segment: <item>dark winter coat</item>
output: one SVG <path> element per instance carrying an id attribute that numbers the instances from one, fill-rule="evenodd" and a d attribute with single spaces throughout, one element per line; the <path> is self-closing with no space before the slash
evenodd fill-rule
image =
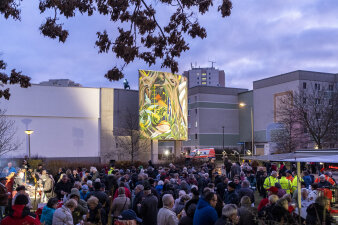
<path id="1" fill-rule="evenodd" d="M 257 224 L 256 220 L 257 216 L 257 209 L 248 205 L 244 205 L 239 208 L 238 209 L 238 214 L 240 218 L 238 225 L 255 225 Z"/>
<path id="2" fill-rule="evenodd" d="M 0 206 L 7 206 L 8 204 L 8 192 L 6 186 L 4 184 L 0 183 Z"/>
<path id="3" fill-rule="evenodd" d="M 239 197 L 236 191 L 234 190 L 232 191 L 226 191 L 224 195 L 224 203 L 227 204 L 234 204 L 238 205 L 240 201 Z"/>
<path id="4" fill-rule="evenodd" d="M 272 209 L 271 212 L 272 217 L 274 221 L 279 222 L 283 222 L 285 224 L 294 224 L 295 222 L 294 218 L 291 215 L 288 210 L 281 206 L 276 204 Z"/>
<path id="5" fill-rule="evenodd" d="M 316 203 L 312 203 L 307 209 L 306 225 L 322 225 L 323 219 L 323 215 L 325 215 L 325 225 L 331 225 L 332 219 L 328 210 L 325 210 L 325 214 L 322 212 L 324 212 L 324 208 L 320 205 Z"/>
<path id="6" fill-rule="evenodd" d="M 215 224 L 216 225 L 234 225 L 227 217 L 223 216 L 217 220 Z"/>
<path id="7" fill-rule="evenodd" d="M 99 201 L 103 207 L 105 207 L 109 204 L 108 200 L 109 201 L 108 195 L 105 192 L 96 190 L 91 192 L 87 195 L 86 201 L 87 200 L 92 196 L 94 196 L 99 199 Z"/>
<path id="8" fill-rule="evenodd" d="M 106 225 L 107 223 L 107 216 L 106 212 L 100 203 L 99 203 L 95 209 L 93 210 L 89 209 L 89 219 L 88 217 L 87 222 L 90 222 L 94 224 Z"/>
<path id="9" fill-rule="evenodd" d="M 157 220 L 158 206 L 157 208 L 158 203 L 158 199 L 152 194 L 149 195 L 148 194 L 142 202 L 141 205 L 140 215 L 141 215 L 143 220 L 143 224 L 152 225 L 157 225 Z"/>
<path id="10" fill-rule="evenodd" d="M 247 196 L 250 197 L 251 203 L 254 203 L 255 201 L 254 193 L 252 189 L 248 188 L 241 188 L 238 192 L 238 196 L 240 200 L 243 196 Z"/>
<path id="11" fill-rule="evenodd" d="M 69 194 L 71 191 L 73 185 L 72 184 L 70 181 L 68 181 L 65 183 L 61 181 L 57 183 L 55 187 L 55 192 L 57 195 L 57 197 L 59 200 L 63 198 L 64 197 L 61 193 L 61 191 L 63 191 Z"/>

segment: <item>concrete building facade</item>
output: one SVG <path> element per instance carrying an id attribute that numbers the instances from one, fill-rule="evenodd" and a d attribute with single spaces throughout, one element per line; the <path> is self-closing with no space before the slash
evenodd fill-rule
<path id="1" fill-rule="evenodd" d="M 213 67 L 209 68 L 193 68 L 190 70 L 184 72 L 183 75 L 187 77 L 188 77 L 188 88 L 192 88 L 198 86 L 202 86 L 221 87 L 225 87 L 225 75 L 224 70 L 219 70 Z"/>
<path id="2" fill-rule="evenodd" d="M 338 74 L 316 72 L 300 70 L 271 77 L 253 82 L 254 127 L 255 146 L 257 154 L 268 154 L 272 151 L 271 144 L 270 133 L 276 122 L 276 110 L 278 110 L 278 98 L 290 91 L 296 91 L 307 90 L 311 91 L 315 87 L 320 89 L 325 87 L 327 91 L 330 85 L 337 87 L 338 83 Z M 313 148 L 313 143 L 304 147 Z"/>
<path id="3" fill-rule="evenodd" d="M 198 86 L 189 89 L 188 100 L 188 130 L 189 140 L 183 144 L 186 150 L 191 150 L 197 148 L 208 148 L 223 149 L 223 146 L 229 148 L 237 148 L 239 140 L 239 101 L 238 97 L 239 93 L 246 92 L 248 89 L 219 87 L 212 87 Z"/>

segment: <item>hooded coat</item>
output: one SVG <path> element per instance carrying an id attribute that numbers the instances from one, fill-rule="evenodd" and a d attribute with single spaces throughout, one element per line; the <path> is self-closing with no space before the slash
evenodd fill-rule
<path id="1" fill-rule="evenodd" d="M 61 206 L 63 207 L 57 209 L 54 213 L 53 218 L 53 225 L 73 225 L 73 221 L 72 214 L 71 210 L 65 206 Z"/>
<path id="2" fill-rule="evenodd" d="M 11 210 L 10 211 L 8 216 L 4 218 L 1 222 L 1 225 L 20 225 L 24 224 L 27 225 L 37 225 L 41 224 L 38 218 L 38 217 L 35 216 L 35 214 L 31 214 L 29 208 L 25 207 L 25 205 L 13 205 Z"/>
<path id="3" fill-rule="evenodd" d="M 51 208 L 46 205 L 46 207 L 45 205 L 42 211 L 41 218 L 41 220 L 40 218 L 41 223 L 45 222 L 45 225 L 52 225 L 53 215 L 56 209 L 52 208 Z"/>
<path id="4" fill-rule="evenodd" d="M 194 225 L 215 225 L 213 224 L 217 221 L 218 217 L 216 210 L 205 200 L 202 198 L 200 198 L 194 215 L 193 222 Z"/>

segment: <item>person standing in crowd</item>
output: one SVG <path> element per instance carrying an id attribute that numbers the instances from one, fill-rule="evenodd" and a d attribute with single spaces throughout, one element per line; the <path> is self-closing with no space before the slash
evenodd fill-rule
<path id="1" fill-rule="evenodd" d="M 73 188 L 72 187 L 71 192 L 69 196 L 69 199 L 73 199 L 77 202 L 77 206 L 73 212 L 72 213 L 74 224 L 77 224 L 82 220 L 83 216 L 87 214 L 88 210 L 87 204 L 85 200 L 80 199 L 80 193 L 78 189 L 77 188 Z"/>
<path id="2" fill-rule="evenodd" d="M 94 191 L 91 191 L 87 197 L 87 201 L 91 196 L 94 196 L 99 199 L 99 201 L 103 207 L 107 209 L 109 204 L 109 200 L 108 196 L 105 192 L 101 190 L 101 183 L 99 182 L 94 182 Z"/>
<path id="3" fill-rule="evenodd" d="M 243 196 L 241 199 L 240 204 L 240 208 L 238 208 L 239 221 L 239 225 L 256 225 L 257 223 L 256 219 L 257 217 L 257 209 L 251 206 L 252 203 L 251 202 L 250 197 L 246 196 Z"/>
<path id="4" fill-rule="evenodd" d="M 281 173 L 281 177 L 278 181 L 278 182 L 283 190 L 288 194 L 290 194 L 292 190 L 292 184 L 290 180 L 288 178 L 287 180 L 286 173 L 284 172 Z"/>
<path id="5" fill-rule="evenodd" d="M 150 185 L 147 185 L 144 189 L 143 193 L 144 193 L 145 198 L 144 199 L 140 205 L 140 214 L 142 217 L 143 223 L 149 225 L 157 225 L 157 216 L 156 216 L 158 212 L 158 199 L 152 193 Z"/>
<path id="6" fill-rule="evenodd" d="M 41 179 L 39 180 L 39 184 L 43 189 L 42 200 L 40 201 L 44 203 L 48 202 L 49 199 L 55 197 L 54 188 L 54 181 L 52 177 L 48 174 L 47 170 L 43 169 L 41 172 Z"/>
<path id="7" fill-rule="evenodd" d="M 129 207 L 130 209 L 130 200 L 125 194 L 125 188 L 123 187 L 119 187 L 118 190 L 118 197 L 113 200 L 112 207 L 112 211 L 115 218 L 117 218 L 123 211 L 128 209 Z"/>
<path id="8" fill-rule="evenodd" d="M 221 199 L 225 199 L 224 198 L 225 189 L 227 189 L 229 180 L 228 179 L 227 177 L 223 176 L 221 178 L 221 182 L 216 185 L 216 190 L 217 194 L 219 194 L 221 198 Z"/>
<path id="9" fill-rule="evenodd" d="M 53 225 L 71 225 L 75 224 L 73 222 L 72 212 L 76 209 L 77 205 L 77 203 L 74 199 L 70 199 L 60 208 L 56 209 L 53 216 Z"/>
<path id="10" fill-rule="evenodd" d="M 319 176 L 319 182 L 317 184 L 318 188 L 324 188 L 331 187 L 331 183 L 330 182 L 326 180 L 325 175 L 324 176 L 323 174 Z"/>
<path id="11" fill-rule="evenodd" d="M 16 197 L 14 204 L 11 208 L 8 216 L 1 220 L 1 225 L 39 225 L 41 224 L 39 218 L 34 214 L 30 213 L 30 209 L 26 206 L 28 203 L 28 198 L 26 195 L 20 194 Z"/>
<path id="12" fill-rule="evenodd" d="M 226 204 L 222 210 L 222 217 L 217 220 L 215 224 L 216 225 L 229 225 L 238 224 L 239 220 L 237 206 L 233 204 Z"/>
<path id="13" fill-rule="evenodd" d="M 3 169 L 7 172 L 7 173 L 3 175 L 7 176 L 11 173 L 14 172 L 12 173 L 17 173 L 17 170 L 13 167 L 12 162 L 8 162 L 7 166 L 8 164 L 8 166 Z"/>
<path id="14" fill-rule="evenodd" d="M 286 173 L 286 179 L 290 180 L 291 184 L 293 181 L 294 177 L 292 176 L 292 172 L 289 170 L 287 170 Z"/>
<path id="15" fill-rule="evenodd" d="M 266 177 L 266 172 L 264 172 L 264 168 L 262 167 L 258 167 L 258 170 L 256 174 L 257 189 L 260 195 L 260 196 L 264 196 L 265 194 L 265 190 L 263 186 L 264 185 L 264 181 Z"/>
<path id="16" fill-rule="evenodd" d="M 5 184 L 6 184 L 7 178 L 5 177 L 1 177 L 0 180 L 0 221 L 3 217 L 4 218 L 5 213 L 5 209 L 8 204 L 8 200 L 9 196 L 8 191 Z"/>
<path id="17" fill-rule="evenodd" d="M 218 218 L 217 212 L 215 208 L 217 201 L 217 195 L 213 192 L 206 190 L 203 194 L 202 198 L 199 199 L 196 210 L 194 215 L 193 222 L 194 225 L 214 225 Z"/>
<path id="18" fill-rule="evenodd" d="M 289 205 L 287 199 L 283 198 L 282 198 L 280 199 L 279 199 L 271 210 L 271 212 L 272 220 L 273 220 L 280 223 L 291 224 L 295 224 L 295 221 L 288 210 L 289 209 Z"/>
<path id="19" fill-rule="evenodd" d="M 86 217 L 85 222 L 89 222 L 93 224 L 107 225 L 107 215 L 106 211 L 102 206 L 97 197 L 93 196 L 91 196 L 87 201 L 88 206 L 89 210 Z"/>
<path id="20" fill-rule="evenodd" d="M 255 203 L 255 199 L 253 190 L 249 188 L 250 185 L 248 180 L 244 180 L 242 183 L 242 187 L 238 192 L 238 198 L 241 199 L 242 199 L 243 196 L 248 196 L 253 204 Z"/>
<path id="21" fill-rule="evenodd" d="M 329 211 L 328 210 L 330 205 L 330 201 L 325 197 L 321 196 L 316 199 L 315 203 L 312 204 L 307 208 L 306 225 L 322 224 L 327 225 L 331 225 L 333 221 L 333 219 L 330 215 Z"/>
<path id="22" fill-rule="evenodd" d="M 277 173 L 276 171 L 272 171 L 271 174 L 271 176 L 267 177 L 264 182 L 264 189 L 267 190 L 270 188 L 275 186 L 275 182 L 276 183 L 278 182 Z"/>
<path id="23" fill-rule="evenodd" d="M 232 182 L 228 184 L 228 190 L 225 192 L 224 197 L 224 203 L 227 204 L 233 204 L 238 205 L 239 203 L 239 198 L 235 188 L 236 188 L 236 187 L 235 183 Z"/>
<path id="24" fill-rule="evenodd" d="M 53 216 L 56 209 L 57 209 L 58 199 L 56 198 L 51 198 L 50 200 L 49 198 L 47 205 L 43 207 L 40 221 L 46 225 L 52 225 Z"/>
<path id="25" fill-rule="evenodd" d="M 67 175 L 65 174 L 64 174 L 59 182 L 56 184 L 55 189 L 55 193 L 57 194 L 57 198 L 60 200 L 64 198 L 64 196 L 70 193 L 71 192 L 72 184 L 69 179 Z"/>
<path id="26" fill-rule="evenodd" d="M 240 166 L 236 163 L 233 163 L 231 169 L 230 174 L 231 172 L 231 177 L 233 180 L 235 176 L 240 176 L 241 170 Z"/>
<path id="27" fill-rule="evenodd" d="M 175 212 L 172 209 L 174 205 L 174 199 L 172 195 L 170 194 L 164 194 L 162 198 L 163 208 L 160 209 L 157 216 L 157 224 L 160 225 L 178 225 L 178 219 Z"/>

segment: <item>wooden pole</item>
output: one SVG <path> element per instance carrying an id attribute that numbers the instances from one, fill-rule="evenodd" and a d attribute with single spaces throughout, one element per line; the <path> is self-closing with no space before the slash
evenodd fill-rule
<path id="1" fill-rule="evenodd" d="M 297 162 L 297 196 L 298 202 L 297 200 L 298 206 L 298 210 L 299 220 L 299 224 L 301 224 L 301 177 L 300 166 L 300 162 Z"/>

